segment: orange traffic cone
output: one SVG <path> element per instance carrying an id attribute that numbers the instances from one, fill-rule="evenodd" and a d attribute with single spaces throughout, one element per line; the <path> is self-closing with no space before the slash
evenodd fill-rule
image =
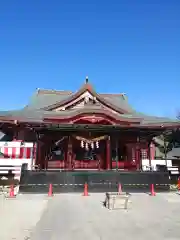
<path id="1" fill-rule="evenodd" d="M 178 185 L 177 183 L 178 187 L 178 191 L 180 191 L 180 176 L 178 179 Z"/>
<path id="2" fill-rule="evenodd" d="M 14 186 L 12 184 L 10 187 L 9 198 L 14 198 L 15 197 L 14 190 Z"/>
<path id="3" fill-rule="evenodd" d="M 52 197 L 53 195 L 53 188 L 52 184 L 49 184 L 49 186 L 48 197 Z"/>
<path id="4" fill-rule="evenodd" d="M 151 184 L 151 191 L 150 195 L 152 196 L 156 196 L 156 194 L 154 188 L 154 184 Z"/>
<path id="5" fill-rule="evenodd" d="M 83 196 L 89 196 L 88 191 L 88 184 L 86 182 L 84 185 L 84 191 Z"/>
<path id="6" fill-rule="evenodd" d="M 119 182 L 118 187 L 118 194 L 121 194 L 122 192 L 122 186 Z"/>

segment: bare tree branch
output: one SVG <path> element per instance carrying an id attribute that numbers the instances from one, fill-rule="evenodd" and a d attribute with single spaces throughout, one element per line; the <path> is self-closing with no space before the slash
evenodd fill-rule
<path id="1" fill-rule="evenodd" d="M 176 116 L 179 121 L 180 119 L 180 109 L 177 113 L 177 116 Z"/>

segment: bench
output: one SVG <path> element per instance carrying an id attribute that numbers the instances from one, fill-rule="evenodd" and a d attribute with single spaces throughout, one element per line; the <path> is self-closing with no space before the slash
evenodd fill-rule
<path id="1" fill-rule="evenodd" d="M 112 193 L 108 192 L 107 194 L 106 192 L 105 205 L 106 207 L 111 210 L 116 209 L 127 209 L 128 207 L 128 203 L 130 196 L 130 194 L 128 193 L 123 192 L 121 193 Z"/>

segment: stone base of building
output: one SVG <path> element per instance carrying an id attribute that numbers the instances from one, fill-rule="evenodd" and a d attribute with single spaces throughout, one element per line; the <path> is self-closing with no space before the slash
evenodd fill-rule
<path id="1" fill-rule="evenodd" d="M 84 184 L 87 183 L 89 192 L 117 192 L 118 188 L 118 184 L 120 183 L 123 191 L 132 192 L 150 192 L 151 183 L 152 185 L 153 183 L 156 191 L 169 191 L 169 187 L 170 181 L 168 172 L 151 172 L 129 171 L 127 172 L 113 171 L 56 171 L 58 170 L 35 171 L 24 170 L 22 173 L 20 183 L 20 193 L 47 193 L 49 188 L 49 184 L 53 184 L 53 192 L 58 193 L 83 192 Z"/>

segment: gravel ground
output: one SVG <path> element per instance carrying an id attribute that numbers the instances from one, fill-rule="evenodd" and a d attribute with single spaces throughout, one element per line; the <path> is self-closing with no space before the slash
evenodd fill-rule
<path id="1" fill-rule="evenodd" d="M 83 197 L 79 194 L 67 194 L 57 195 L 49 199 L 45 196 L 31 195 L 26 195 L 20 196 L 16 199 L 8 200 L 1 200 L 0 213 L 1 217 L 0 222 L 1 226 L 0 239 L 3 240 L 17 239 L 19 240 L 28 238 L 32 240 L 69 240 L 73 239 L 82 240 L 93 240 L 122 239 L 126 240 L 156 239 L 160 240 L 165 239 L 171 240 L 180 239 L 180 195 L 173 193 L 161 193 L 154 197 L 144 194 L 133 194 L 131 200 L 132 201 L 130 209 L 126 210 L 122 209 L 118 210 L 109 210 L 103 207 L 104 194 L 92 194 L 88 197 Z"/>

